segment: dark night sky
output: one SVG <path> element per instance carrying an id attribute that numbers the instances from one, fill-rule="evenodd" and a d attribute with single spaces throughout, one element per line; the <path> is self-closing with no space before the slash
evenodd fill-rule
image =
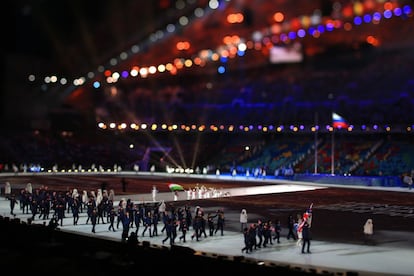
<path id="1" fill-rule="evenodd" d="M 6 3 L 7 7 L 3 12 L 7 12 L 3 18 L 3 26 L 7 26 L 8 36 L 4 36 L 3 55 L 18 55 L 38 57 L 52 63 L 56 67 L 65 72 L 75 72 L 81 69 L 88 70 L 115 54 L 125 49 L 133 41 L 138 40 L 152 30 L 157 15 L 163 11 L 157 1 L 151 1 L 149 6 L 147 2 L 129 0 L 125 1 L 105 0 L 98 1 L 92 0 L 85 1 L 79 0 L 61 0 L 57 1 L 47 0 L 18 0 L 11 3 Z"/>
<path id="2" fill-rule="evenodd" d="M 81 17 L 85 20 L 95 21 L 99 19 L 99 5 L 95 12 L 90 12 L 88 4 L 95 1 L 85 1 L 83 15 L 79 11 L 76 16 L 76 5 L 80 1 L 39 1 L 35 3 L 32 1 L 15 1 L 12 5 L 12 13 L 8 13 L 8 16 L 13 16 L 8 21 L 13 29 L 13 36 L 6 45 L 9 52 L 19 54 L 27 54 L 44 57 L 51 57 L 51 53 L 53 53 L 54 43 L 70 43 L 76 36 L 76 30 L 77 26 L 76 19 Z M 87 13 L 87 17 L 84 16 Z"/>

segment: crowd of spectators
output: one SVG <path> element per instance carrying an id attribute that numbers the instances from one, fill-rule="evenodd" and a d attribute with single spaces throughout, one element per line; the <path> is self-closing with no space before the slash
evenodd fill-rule
<path id="1" fill-rule="evenodd" d="M 47 171 L 54 172 L 65 171 L 80 172 L 84 171 L 97 172 L 111 171 L 116 172 L 126 171 L 179 172 L 185 173 L 246 175 L 246 177 L 291 176 L 295 174 L 313 174 L 315 169 L 315 162 L 317 162 L 317 174 L 330 174 L 332 169 L 332 140 L 330 134 L 319 135 L 317 142 L 313 134 L 267 135 L 259 134 L 251 135 L 221 133 L 217 134 L 193 135 L 189 134 L 163 135 L 148 137 L 145 133 L 121 134 L 106 132 L 103 135 L 96 133 L 87 137 L 76 137 L 64 138 L 41 133 L 19 133 L 2 135 L 0 168 L 0 172 L 32 172 Z M 409 134 L 348 134 L 344 133 L 335 137 L 334 156 L 335 174 L 362 176 L 401 176 L 410 172 L 414 166 L 414 147 Z M 318 150 L 315 157 L 315 146 Z"/>

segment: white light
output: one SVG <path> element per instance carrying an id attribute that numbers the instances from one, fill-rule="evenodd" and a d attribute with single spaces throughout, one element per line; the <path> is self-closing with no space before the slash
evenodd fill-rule
<path id="1" fill-rule="evenodd" d="M 148 70 L 149 73 L 152 74 L 156 73 L 157 69 L 155 66 L 150 66 Z"/>
<path id="2" fill-rule="evenodd" d="M 120 55 L 120 59 L 122 60 L 126 60 L 128 58 L 128 54 L 126 52 L 122 52 Z"/>
<path id="3" fill-rule="evenodd" d="M 167 25 L 167 26 L 166 30 L 167 28 L 167 32 L 171 33 L 175 31 L 175 26 L 172 24 Z"/>
<path id="4" fill-rule="evenodd" d="M 132 69 L 130 72 L 130 74 L 132 77 L 136 77 L 138 75 L 138 71 L 136 69 Z"/>
<path id="5" fill-rule="evenodd" d="M 203 16 L 204 14 L 204 10 L 202 8 L 198 8 L 194 10 L 194 15 L 199 18 Z"/>
<path id="6" fill-rule="evenodd" d="M 238 50 L 241 51 L 246 51 L 247 47 L 248 46 L 244 43 L 240 43 L 238 46 Z"/>
<path id="7" fill-rule="evenodd" d="M 186 26 L 189 22 L 188 18 L 185 16 L 183 16 L 179 18 L 179 22 L 181 26 Z"/>
<path id="8" fill-rule="evenodd" d="M 87 75 L 88 78 L 91 79 L 95 77 L 95 76 L 94 72 L 88 72 Z"/>
<path id="9" fill-rule="evenodd" d="M 131 47 L 132 54 L 133 53 L 138 53 L 140 51 L 140 47 L 137 45 L 135 45 Z"/>
<path id="10" fill-rule="evenodd" d="M 215 8 L 216 10 L 219 6 L 219 2 L 216 0 L 210 0 L 209 3 L 209 7 L 214 10 Z"/>
<path id="11" fill-rule="evenodd" d="M 114 66 L 118 63 L 116 58 L 112 58 L 110 61 L 110 63 L 113 67 Z"/>

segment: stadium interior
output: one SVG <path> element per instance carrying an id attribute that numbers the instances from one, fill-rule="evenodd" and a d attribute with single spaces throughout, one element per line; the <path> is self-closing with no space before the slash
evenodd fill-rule
<path id="1" fill-rule="evenodd" d="M 117 181 L 117 193 L 121 190 L 117 172 L 150 174 L 150 181 L 160 180 L 150 172 L 173 173 L 179 178 L 187 174 L 202 175 L 249 176 L 321 183 L 326 180 L 361 185 L 405 188 L 414 175 L 414 2 L 410 0 L 155 0 L 146 1 L 126 0 L 77 0 L 43 1 L 15 0 L 4 4 L 2 19 L 11 32 L 2 46 L 2 85 L 0 97 L 0 178 L 7 181 L 36 179 L 36 172 L 50 172 L 51 181 L 100 186 L 100 181 Z M 84 274 L 114 275 L 123 266 L 105 267 L 102 256 L 90 258 L 100 246 L 117 255 L 126 245 L 104 239 L 90 239 L 64 232 L 44 231 L 12 218 L 0 216 L 0 222 L 7 235 L 2 235 L 0 251 L 14 253 L 1 261 L 18 266 L 16 260 L 27 257 L 35 267 L 52 258 L 58 270 L 61 262 L 70 267 L 66 274 L 78 273 L 93 258 L 93 264 Z M 373 189 L 359 192 L 349 189 L 343 199 L 347 205 L 362 202 L 367 206 L 383 201 L 380 206 L 405 206 L 408 211 L 404 219 L 387 214 L 375 214 L 379 226 L 391 231 L 391 238 L 398 230 L 411 237 L 413 233 L 405 231 L 412 223 L 412 199 L 398 191 L 385 200 L 386 194 Z M 283 204 L 298 204 L 290 210 L 303 210 L 296 194 L 277 196 L 279 207 L 273 195 L 229 200 L 236 211 L 249 202 L 250 211 L 287 210 Z M 138 248 L 126 247 L 135 264 L 132 273 L 141 268 L 141 256 L 171 258 L 167 264 L 175 263 L 184 255 L 195 262 L 201 260 L 186 248 L 174 247 L 169 251 L 149 250 L 149 242 Z M 342 233 L 330 230 L 338 226 L 336 210 L 325 212 L 324 231 L 348 237 L 350 224 L 358 235 L 360 213 L 346 214 L 340 224 Z M 221 264 L 232 273 L 258 273 L 257 266 L 236 262 Z M 58 177 L 75 172 L 85 172 L 97 178 L 88 182 L 83 176 L 73 181 Z M 71 249 L 57 259 L 50 252 L 49 244 L 63 248 L 65 242 Z M 39 260 L 30 252 L 33 235 L 40 240 Z M 86 242 L 80 256 L 71 262 L 72 253 L 79 249 L 74 240 Z M 277 267 L 284 275 L 305 275 L 289 267 Z M 205 268 L 216 267 L 218 262 L 207 259 L 199 263 Z M 338 187 L 336 199 L 340 202 L 343 190 Z M 211 206 L 215 208 L 223 202 L 213 200 Z M 333 196 L 329 193 L 313 198 Z M 310 199 L 303 191 L 300 196 Z M 158 269 L 170 272 L 169 267 Z M 134 174 L 128 181 L 136 180 Z"/>

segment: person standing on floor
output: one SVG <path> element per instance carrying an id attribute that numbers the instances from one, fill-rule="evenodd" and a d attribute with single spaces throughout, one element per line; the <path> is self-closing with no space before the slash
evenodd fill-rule
<path id="1" fill-rule="evenodd" d="M 10 182 L 6 182 L 5 185 L 4 192 L 6 199 L 10 199 L 9 198 L 11 195 L 12 191 Z"/>
<path id="2" fill-rule="evenodd" d="M 75 198 L 71 207 L 73 218 L 73 225 L 77 225 L 79 220 L 80 207 L 80 203 L 81 204 L 77 198 Z M 47 204 L 49 203 L 45 203 Z M 47 205 L 46 206 L 47 209 Z"/>
<path id="3" fill-rule="evenodd" d="M 214 235 L 215 227 L 215 223 L 214 221 L 217 216 L 217 213 L 215 214 L 211 212 L 209 212 L 207 218 L 207 222 L 209 230 L 209 236 L 213 236 Z"/>
<path id="4" fill-rule="evenodd" d="M 373 242 L 372 238 L 373 234 L 373 221 L 370 217 L 365 223 L 363 227 L 364 239 L 365 237 L 364 242 L 366 244 L 372 244 Z"/>
<path id="5" fill-rule="evenodd" d="M 311 236 L 309 224 L 306 220 L 303 224 L 302 229 L 302 253 L 305 253 L 305 246 L 306 248 L 306 253 L 311 253 L 310 248 L 310 243 L 311 245 L 310 239 L 311 241 Z"/>
<path id="6" fill-rule="evenodd" d="M 243 230 L 243 236 L 244 246 L 241 250 L 241 251 L 243 254 L 245 250 L 247 254 L 250 250 L 251 253 L 252 248 L 250 244 L 251 243 L 251 239 L 249 235 L 249 230 L 246 226 Z"/>
<path id="7" fill-rule="evenodd" d="M 128 212 L 125 212 L 123 217 L 122 220 L 122 228 L 121 241 L 123 242 L 127 242 L 129 235 L 130 225 L 131 219 Z"/>
<path id="8" fill-rule="evenodd" d="M 288 227 L 288 231 L 287 238 L 289 240 L 291 238 L 296 241 L 297 239 L 296 235 L 294 231 L 294 227 L 295 221 L 292 215 L 290 215 L 289 214 L 287 223 Z"/>
<path id="9" fill-rule="evenodd" d="M 248 217 L 246 209 L 242 209 L 240 215 L 241 232 L 244 232 L 244 230 L 247 226 L 248 221 Z"/>
<path id="10" fill-rule="evenodd" d="M 191 208 L 190 206 L 186 205 L 184 209 L 185 213 L 186 223 L 189 230 L 190 228 L 191 224 L 192 226 L 193 221 L 193 217 L 192 213 Z"/>
<path id="11" fill-rule="evenodd" d="M 91 217 L 92 231 L 90 232 L 94 233 L 97 231 L 95 230 L 98 218 L 98 213 L 97 208 L 94 208 L 92 211 L 91 215 L 90 219 Z"/>
<path id="12" fill-rule="evenodd" d="M 273 227 L 272 224 L 271 220 L 266 220 L 268 221 L 263 222 L 263 244 L 262 242 L 263 247 L 268 247 L 266 246 L 270 243 L 272 246 L 273 244 L 271 237 L 271 228 Z"/>
<path id="13" fill-rule="evenodd" d="M 158 224 L 160 219 L 159 217 L 159 213 L 155 210 L 152 213 L 152 236 L 158 236 Z"/>
<path id="14" fill-rule="evenodd" d="M 256 246 L 259 248 L 261 248 L 263 241 L 263 221 L 260 219 L 259 218 L 256 224 L 256 236 L 258 239 Z"/>
<path id="15" fill-rule="evenodd" d="M 216 229 L 214 233 L 216 235 L 219 230 L 222 237 L 224 234 L 225 219 L 224 212 L 223 210 L 219 209 L 217 212 L 217 220 Z"/>
<path id="16" fill-rule="evenodd" d="M 303 242 L 303 237 L 302 228 L 305 222 L 302 217 L 298 214 L 297 217 L 297 219 L 294 224 L 294 228 L 296 231 L 297 242 L 296 243 L 297 246 L 301 246 L 302 240 Z"/>
<path id="17" fill-rule="evenodd" d="M 114 206 L 111 206 L 111 208 L 108 215 L 109 219 L 109 222 L 110 224 L 108 228 L 108 231 L 112 231 L 111 230 L 114 232 L 116 231 L 114 227 L 115 219 L 117 217 L 117 213 Z"/>
<path id="18" fill-rule="evenodd" d="M 187 221 L 185 217 L 183 217 L 180 222 L 179 229 L 180 230 L 182 234 L 179 238 L 180 242 L 182 240 L 185 244 L 186 240 L 186 236 L 188 229 Z"/>
<path id="19" fill-rule="evenodd" d="M 274 228 L 274 235 L 273 240 L 277 240 L 277 243 L 280 243 L 280 234 L 282 230 L 281 225 L 281 224 L 280 220 L 276 220 L 276 222 Z"/>
<path id="20" fill-rule="evenodd" d="M 152 201 L 155 202 L 156 202 L 156 198 L 158 191 L 155 185 L 152 187 Z"/>
<path id="21" fill-rule="evenodd" d="M 249 245 L 250 252 L 251 252 L 254 250 L 252 249 L 257 250 L 258 245 L 257 236 L 257 225 L 258 224 L 254 223 L 250 225 L 248 229 Z"/>
<path id="22" fill-rule="evenodd" d="M 152 220 L 152 216 L 151 211 L 148 211 L 146 215 L 144 217 L 143 223 L 144 229 L 142 233 L 142 236 L 145 236 L 146 231 L 148 230 L 149 236 L 152 237 L 152 224 L 153 226 Z"/>
<path id="23" fill-rule="evenodd" d="M 172 244 L 173 246 L 173 237 L 172 239 L 173 231 L 173 227 L 176 227 L 173 224 L 175 223 L 171 217 L 168 217 L 166 222 L 165 227 L 166 237 L 162 240 L 162 244 L 164 244 L 168 239 L 171 246 Z"/>
<path id="24" fill-rule="evenodd" d="M 203 217 L 204 213 L 201 211 L 199 212 L 197 211 L 193 221 L 193 227 L 192 225 L 193 231 L 193 233 L 191 237 L 192 241 L 196 236 L 196 241 L 200 241 L 201 234 L 203 221 L 201 220 L 205 219 Z"/>
<path id="25" fill-rule="evenodd" d="M 10 194 L 12 195 L 8 198 L 10 201 L 10 214 L 14 216 L 15 216 L 14 211 L 15 205 L 19 203 L 18 202 L 16 198 L 15 194 Z"/>

